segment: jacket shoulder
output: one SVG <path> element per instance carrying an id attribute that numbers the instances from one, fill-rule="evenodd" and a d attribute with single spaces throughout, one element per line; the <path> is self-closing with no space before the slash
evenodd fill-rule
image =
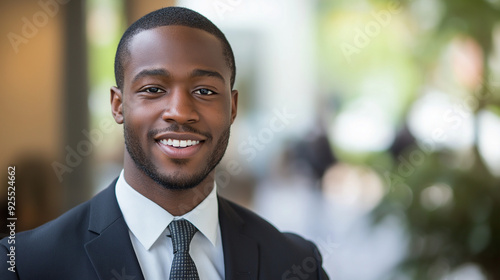
<path id="1" fill-rule="evenodd" d="M 75 239 L 75 233 L 78 233 L 78 228 L 81 228 L 88 224 L 88 216 L 89 202 L 85 202 L 66 212 L 57 218 L 38 227 L 27 231 L 16 233 L 15 237 L 16 247 L 22 248 L 26 246 L 31 247 L 30 251 L 45 247 L 50 245 L 54 242 L 60 242 L 69 239 Z M 7 243 L 7 238 L 1 239 L 1 244 L 5 246 Z"/>
<path id="2" fill-rule="evenodd" d="M 118 208 L 117 202 L 115 207 L 112 200 L 114 197 L 114 181 L 109 187 L 96 195 L 91 199 L 76 206 L 55 219 L 44 224 L 34 229 L 22 232 L 16 233 L 16 247 L 22 248 L 27 247 L 32 251 L 62 247 L 77 241 L 81 242 L 89 232 L 89 225 L 92 219 L 91 213 L 99 212 L 97 214 L 103 217 L 107 216 L 114 208 Z M 5 237 L 0 242 L 4 246 L 8 243 Z M 120 213 L 112 213 L 114 219 Z"/>
<path id="3" fill-rule="evenodd" d="M 90 268 L 91 264 L 88 260 L 86 252 L 85 245 L 88 241 L 96 237 L 96 233 L 89 230 L 94 210 L 96 204 L 104 204 L 103 200 L 108 201 L 114 189 L 109 188 L 89 200 L 69 210 L 57 218 L 34 229 L 22 232 L 16 233 L 13 238 L 7 237 L 0 241 L 0 252 L 7 250 L 7 252 L 15 251 L 15 269 L 20 279 L 57 279 L 56 274 L 59 275 L 66 273 L 75 263 L 79 263 L 79 267 Z M 6 270 L 9 265 L 7 262 L 10 257 L 3 253 L 0 257 L 0 270 Z M 102 200 L 99 202 L 95 204 L 96 200 Z M 57 269 L 53 266 L 57 263 Z M 9 277 L 15 274 L 10 273 Z M 102 212 L 98 215 L 104 215 Z"/>
<path id="4" fill-rule="evenodd" d="M 329 279 L 322 267 L 322 258 L 315 244 L 294 233 L 284 233 L 280 231 L 267 221 L 252 211 L 245 208 L 223 198 L 219 198 L 220 209 L 225 212 L 225 219 L 231 220 L 237 227 L 241 226 L 240 234 L 241 233 L 257 242 L 259 249 L 259 277 L 263 279 L 305 279 L 304 277 L 311 279 Z"/>
<path id="5" fill-rule="evenodd" d="M 294 233 L 284 232 L 280 231 L 269 222 L 254 212 L 226 199 L 222 198 L 218 201 L 228 206 L 239 216 L 244 223 L 244 227 L 243 230 L 246 235 L 258 241 L 259 243 L 264 244 L 270 253 L 278 253 L 283 255 L 306 256 L 316 256 L 320 258 L 316 245 L 312 242 Z"/>

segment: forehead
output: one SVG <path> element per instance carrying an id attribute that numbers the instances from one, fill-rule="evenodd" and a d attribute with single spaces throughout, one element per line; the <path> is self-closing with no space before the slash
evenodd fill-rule
<path id="1" fill-rule="evenodd" d="M 226 62 L 221 41 L 213 35 L 203 30 L 184 26 L 162 26 L 151 29 L 144 30 L 134 35 L 128 45 L 128 57 L 124 64 L 125 82 L 137 73 L 146 68 L 164 68 L 169 71 L 188 71 L 194 68 L 204 68 L 218 71 L 226 77 L 229 82 L 230 70 Z"/>

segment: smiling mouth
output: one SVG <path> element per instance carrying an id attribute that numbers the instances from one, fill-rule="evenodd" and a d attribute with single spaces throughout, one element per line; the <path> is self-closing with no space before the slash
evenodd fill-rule
<path id="1" fill-rule="evenodd" d="M 158 142 L 163 145 L 181 149 L 184 148 L 199 145 L 199 144 L 204 141 L 192 140 L 184 140 L 172 139 L 168 138 L 170 139 L 162 139 L 159 141 Z"/>

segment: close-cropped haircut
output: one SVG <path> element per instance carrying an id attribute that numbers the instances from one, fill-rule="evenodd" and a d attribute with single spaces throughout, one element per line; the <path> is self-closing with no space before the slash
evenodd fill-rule
<path id="1" fill-rule="evenodd" d="M 144 16 L 132 24 L 124 33 L 118 45 L 114 64 L 115 78 L 118 88 L 123 89 L 124 79 L 124 60 L 130 55 L 128 45 L 134 36 L 142 31 L 152 29 L 157 27 L 177 25 L 200 29 L 205 31 L 217 37 L 220 41 L 222 45 L 222 50 L 227 64 L 231 71 L 230 85 L 232 90 L 234 84 L 236 71 L 234 55 L 231 47 L 223 32 L 208 19 L 202 15 L 192 10 L 181 7 L 167 7 L 152 12 Z"/>

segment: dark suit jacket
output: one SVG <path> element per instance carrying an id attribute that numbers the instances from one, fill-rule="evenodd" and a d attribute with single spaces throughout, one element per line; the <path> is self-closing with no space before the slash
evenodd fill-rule
<path id="1" fill-rule="evenodd" d="M 8 271 L 10 246 L 7 237 L 0 241 L 0 279 L 5 280 L 15 279 L 28 280 L 90 280 L 94 279 L 107 280 L 139 280 L 144 278 L 129 237 L 128 229 L 118 205 L 115 194 L 115 181 L 109 187 L 90 200 L 72 209 L 56 219 L 33 230 L 15 234 L 15 273 Z M 281 233 L 257 215 L 223 198 L 218 197 L 220 223 L 223 246 L 226 279 L 328 279 L 322 268 L 321 257 L 315 245 L 296 235 Z"/>

